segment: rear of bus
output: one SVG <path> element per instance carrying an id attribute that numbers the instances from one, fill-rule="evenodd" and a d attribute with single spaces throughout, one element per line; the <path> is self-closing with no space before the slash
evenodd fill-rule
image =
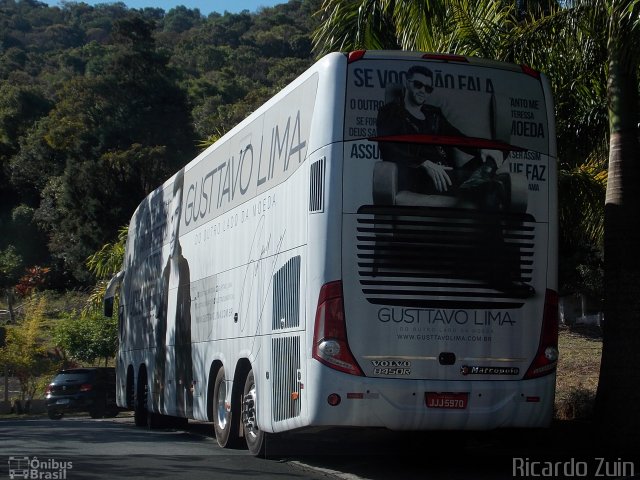
<path id="1" fill-rule="evenodd" d="M 399 52 L 352 52 L 347 59 L 342 188 L 341 279 L 324 284 L 319 294 L 312 350 L 314 375 L 322 376 L 322 391 L 311 411 L 311 423 L 374 426 L 396 429 L 485 429 L 503 427 L 538 427 L 550 424 L 553 408 L 557 354 L 557 239 L 556 155 L 552 100 L 546 77 L 526 67 L 462 57 Z M 435 184 L 422 186 L 429 165 L 450 177 L 447 191 L 439 191 Z M 411 99 L 408 88 L 418 92 Z M 417 109 L 417 98 L 425 103 Z"/>

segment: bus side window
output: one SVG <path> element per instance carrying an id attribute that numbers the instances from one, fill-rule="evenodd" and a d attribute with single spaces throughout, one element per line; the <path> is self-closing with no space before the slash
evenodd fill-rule
<path id="1" fill-rule="evenodd" d="M 109 297 L 104 299 L 104 316 L 111 318 L 113 315 L 114 297 Z"/>

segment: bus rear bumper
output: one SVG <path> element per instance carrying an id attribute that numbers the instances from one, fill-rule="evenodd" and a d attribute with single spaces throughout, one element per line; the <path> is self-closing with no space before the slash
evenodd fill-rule
<path id="1" fill-rule="evenodd" d="M 444 429 L 467 430 L 481 430 L 510 427 L 536 428 L 549 426 L 553 413 L 555 385 L 555 373 L 533 380 L 461 381 L 421 380 L 403 380 L 355 377 L 333 372 L 325 377 L 340 377 L 340 381 L 325 381 L 317 394 L 307 400 L 309 424 L 313 426 L 347 426 L 384 427 L 394 430 L 432 430 Z M 335 402 L 336 394 L 339 398 L 339 403 L 333 407 L 330 402 Z M 428 407 L 427 394 L 430 400 Z"/>

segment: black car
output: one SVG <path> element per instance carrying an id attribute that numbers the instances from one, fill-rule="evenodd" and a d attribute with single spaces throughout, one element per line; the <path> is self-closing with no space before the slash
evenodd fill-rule
<path id="1" fill-rule="evenodd" d="M 89 412 L 92 418 L 101 418 L 105 416 L 117 416 L 118 408 L 116 404 L 116 377 L 114 368 L 105 367 L 95 368 L 81 368 L 61 370 L 47 387 L 46 392 L 46 400 L 48 415 L 50 419 L 60 419 L 65 412 Z"/>

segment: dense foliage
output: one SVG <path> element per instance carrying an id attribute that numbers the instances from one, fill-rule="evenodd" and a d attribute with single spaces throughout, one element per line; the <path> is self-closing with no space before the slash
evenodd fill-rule
<path id="1" fill-rule="evenodd" d="M 53 340 L 65 362 L 72 360 L 85 364 L 93 364 L 103 359 L 106 367 L 109 359 L 115 357 L 118 345 L 117 336 L 117 317 L 106 318 L 95 311 L 85 315 L 78 315 L 74 312 L 63 316 L 56 324 L 53 333 Z"/>
<path id="2" fill-rule="evenodd" d="M 62 7 L 50 7 L 34 0 L 0 0 L 0 232 L 0 282 L 13 285 L 27 268 L 38 264 L 52 267 L 49 277 L 55 287 L 90 281 L 85 262 L 88 256 L 117 237 L 118 229 L 126 224 L 139 201 L 181 166 L 196 156 L 199 144 L 228 130 L 312 63 L 311 34 L 318 22 L 313 13 L 319 9 L 320 0 L 298 0 L 254 13 L 200 15 L 200 10 L 178 7 L 166 12 L 159 8 L 130 9 L 120 2 L 93 6 L 65 1 Z"/>

